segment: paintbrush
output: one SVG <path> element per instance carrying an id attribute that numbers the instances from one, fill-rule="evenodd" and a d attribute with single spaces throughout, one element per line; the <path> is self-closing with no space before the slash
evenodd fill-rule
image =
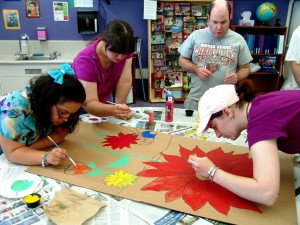
<path id="1" fill-rule="evenodd" d="M 46 137 L 58 148 L 62 148 L 49 136 Z M 74 160 L 67 154 L 68 159 L 73 163 L 75 167 L 77 166 Z"/>
<path id="2" fill-rule="evenodd" d="M 149 115 L 146 114 L 141 112 L 138 112 L 129 107 L 129 108 L 131 111 L 132 112 L 135 114 L 139 114 L 142 118 L 144 118 L 148 119 Z M 106 101 L 106 103 L 114 105 L 116 105 L 116 103 L 108 101 Z"/>
<path id="3" fill-rule="evenodd" d="M 181 131 L 193 128 L 193 126 L 189 126 L 189 127 L 182 128 L 168 132 L 169 134 Z"/>
<path id="4" fill-rule="evenodd" d="M 105 101 L 109 104 L 115 105 L 116 103 L 108 101 Z"/>

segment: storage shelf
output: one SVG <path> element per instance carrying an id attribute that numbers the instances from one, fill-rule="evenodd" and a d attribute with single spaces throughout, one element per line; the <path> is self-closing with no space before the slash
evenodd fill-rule
<path id="1" fill-rule="evenodd" d="M 148 87 L 149 99 L 150 102 L 165 102 L 165 97 L 164 88 L 170 89 L 174 94 L 174 102 L 181 102 L 185 100 L 190 86 L 186 85 L 190 82 L 186 72 L 178 64 L 178 59 L 180 55 L 177 50 L 180 45 L 188 36 L 193 31 L 205 27 L 207 19 L 207 6 L 212 0 L 199 1 L 170 0 L 166 0 L 162 1 L 157 1 L 157 20 L 148 20 L 148 47 L 149 83 Z M 171 4 L 173 4 L 173 8 L 172 10 Z M 165 84 L 168 82 L 169 85 Z"/>
<path id="2" fill-rule="evenodd" d="M 267 35 L 272 37 L 267 42 L 271 47 L 267 49 L 272 49 L 273 53 L 253 53 L 252 55 L 254 63 L 260 62 L 262 65 L 261 59 L 263 60 L 267 57 L 272 57 L 276 59 L 276 63 L 274 66 L 279 72 L 270 72 L 258 71 L 250 74 L 248 78 L 253 81 L 257 91 L 261 94 L 269 92 L 278 90 L 279 80 L 282 74 L 284 61 L 287 27 L 269 26 L 239 26 L 231 25 L 229 28 L 245 37 L 246 39 L 247 35 L 258 36 L 263 36 L 265 39 Z M 246 40 L 248 45 L 254 47 L 252 46 L 256 44 L 250 42 Z M 283 40 L 280 44 L 279 40 L 279 35 Z M 279 52 L 279 45 L 281 46 L 281 50 Z M 258 50 L 254 48 L 250 50 Z M 262 46 L 265 47 L 266 43 Z M 277 41 L 275 45 L 274 41 Z M 274 52 L 278 51 L 279 53 Z M 260 42 L 257 44 L 261 44 Z M 276 48 L 272 47 L 276 46 Z M 259 51 L 261 50 L 259 47 Z"/>

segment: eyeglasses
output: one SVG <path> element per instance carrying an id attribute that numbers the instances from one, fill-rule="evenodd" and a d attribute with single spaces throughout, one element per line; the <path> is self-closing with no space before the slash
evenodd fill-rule
<path id="1" fill-rule="evenodd" d="M 78 114 L 76 113 L 74 113 L 72 114 L 59 108 L 56 104 L 55 106 L 56 110 L 59 118 L 68 119 L 76 119 L 78 118 Z"/>

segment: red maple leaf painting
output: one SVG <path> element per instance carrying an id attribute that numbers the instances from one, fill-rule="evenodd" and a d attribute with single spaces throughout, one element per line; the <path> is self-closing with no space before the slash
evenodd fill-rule
<path id="1" fill-rule="evenodd" d="M 217 210 L 227 216 L 231 206 L 244 209 L 253 210 L 262 213 L 262 212 L 254 203 L 244 199 L 234 194 L 221 186 L 206 179 L 198 179 L 194 170 L 188 162 L 189 155 L 194 154 L 200 157 L 207 157 L 216 165 L 225 171 L 239 176 L 252 177 L 253 173 L 252 171 L 253 167 L 252 160 L 248 156 L 248 154 L 240 154 L 234 155 L 233 152 L 224 153 L 220 147 L 207 153 L 203 152 L 197 145 L 192 151 L 181 146 L 180 147 L 180 156 L 162 154 L 166 162 L 143 162 L 146 164 L 155 168 L 156 169 L 151 168 L 138 173 L 137 176 L 150 177 L 158 177 L 143 188 L 141 190 L 167 191 L 165 196 L 168 203 L 181 197 L 191 208 L 195 211 L 204 206 L 207 202 Z"/>
<path id="2" fill-rule="evenodd" d="M 124 134 L 120 132 L 118 135 L 119 136 L 109 136 L 105 138 L 107 140 L 101 143 L 106 143 L 106 144 L 102 146 L 111 146 L 112 149 L 116 149 L 117 148 L 121 149 L 125 147 L 131 148 L 130 147 L 130 145 L 133 144 L 137 144 L 138 136 L 139 135 L 131 134 Z"/>

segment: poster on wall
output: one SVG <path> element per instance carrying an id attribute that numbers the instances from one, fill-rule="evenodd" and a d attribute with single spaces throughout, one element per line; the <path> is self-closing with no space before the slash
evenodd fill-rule
<path id="1" fill-rule="evenodd" d="M 20 24 L 20 22 L 18 10 L 7 9 L 3 9 L 3 17 L 4 21 L 5 29 L 12 30 L 17 30 L 21 29 Z"/>
<path id="2" fill-rule="evenodd" d="M 39 18 L 40 16 L 40 5 L 39 0 L 24 0 L 25 6 L 25 14 L 27 18 Z"/>
<path id="3" fill-rule="evenodd" d="M 54 21 L 69 21 L 68 8 L 68 3 L 66 2 L 53 2 Z"/>
<path id="4" fill-rule="evenodd" d="M 93 6 L 93 0 L 70 0 L 70 6 L 71 8 L 78 7 L 92 8 Z"/>

